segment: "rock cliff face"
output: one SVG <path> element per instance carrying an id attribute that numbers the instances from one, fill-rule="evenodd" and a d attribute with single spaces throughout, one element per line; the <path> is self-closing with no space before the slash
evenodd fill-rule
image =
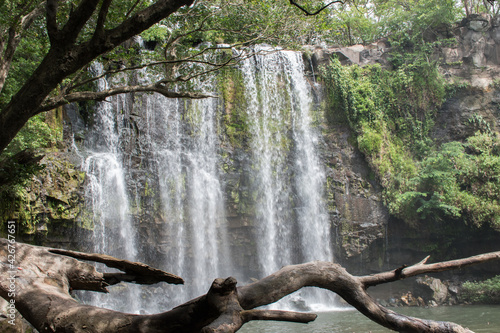
<path id="1" fill-rule="evenodd" d="M 324 136 L 327 147 L 324 152 L 333 152 L 339 149 L 335 159 L 324 155 L 325 165 L 332 166 L 331 161 L 342 161 L 337 168 L 329 168 L 329 172 L 336 175 L 337 186 L 331 190 L 334 198 L 335 213 L 339 213 L 335 220 L 339 259 L 354 272 L 378 271 L 383 267 L 387 269 L 420 260 L 430 253 L 434 260 L 442 260 L 496 250 L 500 235 L 492 230 L 478 230 L 468 227 L 452 228 L 444 222 L 440 225 L 428 225 L 417 230 L 409 229 L 405 223 L 389 216 L 380 203 L 381 192 L 370 176 L 370 171 L 359 151 L 349 141 L 350 131 L 348 126 L 337 124 L 334 130 Z M 434 59 L 439 61 L 441 73 L 451 83 L 457 87 L 456 93 L 445 102 L 437 114 L 431 136 L 438 144 L 451 141 L 463 141 L 481 127 L 487 127 L 494 132 L 500 132 L 500 87 L 498 83 L 498 75 L 500 71 L 500 20 L 481 15 L 473 15 L 461 22 L 455 28 L 437 32 L 447 38 L 455 38 L 457 42 L 451 47 L 444 47 L 436 51 Z M 345 65 L 379 64 L 389 68 L 390 44 L 383 40 L 376 43 L 342 48 L 309 48 L 311 73 L 318 73 L 320 67 L 326 64 L 333 54 Z M 493 267 L 478 267 L 477 270 L 487 274 L 494 274 L 499 268 L 497 264 Z"/>
<path id="2" fill-rule="evenodd" d="M 431 252 L 436 260 L 472 253 L 479 242 L 483 245 L 479 252 L 494 249 L 498 236 L 490 231 L 450 230 L 444 226 L 435 226 L 427 231 L 408 230 L 402 222 L 391 218 L 383 204 L 381 190 L 363 156 L 355 146 L 352 133 L 346 124 L 333 124 L 323 121 L 320 126 L 322 134 L 319 151 L 326 173 L 327 208 L 330 220 L 336 259 L 354 273 L 380 270 L 418 261 Z M 448 100 L 438 114 L 433 135 L 437 141 L 463 140 L 475 130 L 468 121 L 473 115 L 480 116 L 495 132 L 500 130 L 500 92 L 497 79 L 500 69 L 500 21 L 476 15 L 466 20 L 452 32 L 445 33 L 457 35 L 457 46 L 443 49 L 435 55 L 442 61 L 442 72 L 448 79 L 463 82 L 461 92 Z M 83 190 L 86 180 L 79 164 L 82 159 L 54 153 L 47 156 L 44 162 L 48 167 L 27 190 L 33 222 L 27 239 L 43 244 L 88 248 L 85 235 L 90 236 L 86 230 L 92 227 L 84 207 Z M 252 194 L 249 188 L 248 172 L 251 168 L 244 130 L 234 125 L 238 120 L 233 110 L 238 107 L 238 99 L 224 105 L 224 117 L 220 120 L 224 129 L 220 134 L 227 218 L 229 222 L 229 239 L 235 263 L 251 273 L 258 271 L 254 256 L 256 240 L 248 237 L 249 230 L 256 228 L 248 199 Z M 161 199 L 158 174 L 148 172 L 156 157 L 147 152 L 147 143 L 136 133 L 144 131 L 146 119 L 133 110 L 127 110 L 128 118 L 122 120 L 128 124 L 127 144 L 124 150 L 127 162 L 134 171 L 127 175 L 126 181 L 135 194 L 132 219 L 140 231 L 138 241 L 145 246 L 140 259 L 153 260 L 160 253 L 169 253 L 169 230 L 161 225 L 165 218 L 157 208 Z M 371 45 L 342 48 L 310 48 L 305 64 L 310 64 L 308 76 L 311 81 L 316 79 L 321 65 L 326 63 L 332 54 L 337 54 L 346 65 L 353 63 L 357 64 L 380 63 L 386 66 L 390 44 L 382 41 Z M 66 129 L 72 128 L 77 141 L 85 137 L 85 128 L 81 112 L 70 106 L 66 111 Z M 74 236 L 77 229 L 83 231 L 78 239 Z M 315 103 L 321 104 L 319 91 Z M 191 131 L 187 122 L 183 131 Z M 10 219 L 19 219 L 19 215 L 13 214 Z M 233 98 L 240 92 L 232 90 Z"/>

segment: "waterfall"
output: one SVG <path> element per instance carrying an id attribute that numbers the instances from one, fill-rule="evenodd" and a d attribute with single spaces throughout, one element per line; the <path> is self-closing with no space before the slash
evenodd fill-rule
<path id="1" fill-rule="evenodd" d="M 205 293 L 214 279 L 229 273 L 231 266 L 229 257 L 224 208 L 223 185 L 220 179 L 220 159 L 218 154 L 217 117 L 218 102 L 216 98 L 191 101 L 186 109 L 182 101 L 175 99 L 167 99 L 159 95 L 143 95 L 146 102 L 142 103 L 143 112 L 148 116 L 148 130 L 156 135 L 149 137 L 150 149 L 154 154 L 155 171 L 158 175 L 166 230 L 168 251 L 165 256 L 165 268 L 181 276 L 186 280 L 187 287 L 183 292 L 175 291 L 178 287 L 169 288 L 170 292 L 178 295 L 172 300 L 178 304 Z M 210 90 L 215 89 L 213 83 L 203 88 Z"/>
<path id="2" fill-rule="evenodd" d="M 255 172 L 252 176 L 253 182 L 253 189 L 256 193 L 256 215 L 258 230 L 257 243 L 257 252 L 260 269 L 263 276 L 270 274 L 283 266 L 292 262 L 292 229 L 289 224 L 292 220 L 292 207 L 289 203 L 291 191 L 287 177 L 289 172 L 287 157 L 283 152 L 289 144 L 286 131 L 286 114 L 290 107 L 280 90 L 282 70 L 280 59 L 283 53 L 275 53 L 264 56 L 256 56 L 245 61 L 242 66 L 246 95 L 249 99 L 247 112 L 252 139 L 250 144 L 253 155 L 253 164 Z"/>
<path id="3" fill-rule="evenodd" d="M 251 147 L 253 154 L 253 189 L 257 193 L 256 214 L 258 233 L 258 260 L 263 276 L 270 274 L 284 265 L 317 260 L 331 261 L 333 258 L 331 242 L 329 219 L 324 203 L 324 186 L 326 177 L 319 160 L 317 149 L 319 139 L 312 123 L 312 107 L 311 88 L 304 75 L 304 67 L 301 53 L 259 48 L 255 52 L 265 51 L 273 53 L 265 55 L 258 55 L 244 62 L 242 68 L 246 93 L 250 99 L 247 112 L 252 136 Z M 308 291 L 301 294 L 311 303 L 311 299 L 324 303 L 332 303 L 331 297 L 326 294 L 307 296 Z"/>
<path id="4" fill-rule="evenodd" d="M 205 293 L 215 278 L 236 275 L 243 283 L 252 277 L 234 269 L 234 250 L 237 245 L 228 240 L 233 239 L 226 214 L 223 156 L 227 156 L 223 143 L 224 102 L 220 97 L 195 100 L 168 99 L 158 94 L 137 93 L 111 97 L 96 105 L 93 128 L 86 140 L 83 167 L 87 174 L 86 193 L 87 208 L 94 223 L 94 250 L 130 260 L 140 260 L 183 277 L 186 282 L 186 286 L 170 286 L 162 284 L 150 288 L 117 285 L 118 302 L 110 303 L 111 297 L 94 297 L 93 304 L 130 312 L 160 312 Z M 329 217 L 324 204 L 325 173 L 321 165 L 317 148 L 321 141 L 315 123 L 310 84 L 304 75 L 302 56 L 299 52 L 282 51 L 261 47 L 255 50 L 258 54 L 243 61 L 240 67 L 246 99 L 244 109 L 249 138 L 244 154 L 251 160 L 249 169 L 234 171 L 249 178 L 248 207 L 254 207 L 248 216 L 251 225 L 245 238 L 257 242 L 253 245 L 258 266 L 259 279 L 287 265 L 316 260 L 333 260 Z M 277 305 L 290 308 L 306 303 L 310 309 L 317 309 L 313 303 L 332 304 L 332 300 L 323 293 L 304 290 Z M 217 91 L 217 76 L 192 83 L 198 90 L 212 93 Z M 149 83 L 156 79 L 152 73 L 143 70 L 135 72 L 134 82 Z M 101 77 L 98 81 L 98 89 L 103 90 L 114 84 Z M 102 66 L 95 64 L 95 76 L 102 72 Z M 259 51 L 266 51 L 267 55 L 258 55 Z"/>
<path id="5" fill-rule="evenodd" d="M 137 313 L 141 311 L 154 312 L 165 310 L 157 304 L 177 305 L 206 292 L 214 278 L 229 274 L 231 267 L 228 250 L 224 210 L 223 187 L 220 177 L 219 145 L 216 131 L 218 102 L 216 98 L 186 102 L 176 99 L 168 99 L 158 94 L 117 95 L 97 104 L 93 130 L 86 143 L 87 156 L 82 166 L 87 175 L 86 195 L 87 209 L 92 212 L 94 225 L 94 251 L 108 254 L 130 260 L 138 260 L 147 257 L 147 248 L 162 248 L 161 256 L 156 249 L 149 259 L 151 264 L 183 277 L 187 286 L 159 286 L 150 291 L 137 286 L 118 287 L 118 300 L 115 304 L 106 302 L 104 297 L 93 297 L 93 304 Z M 138 241 L 141 225 L 139 216 L 152 214 L 144 208 L 146 199 L 161 207 L 157 208 L 161 224 L 148 226 L 163 234 L 166 239 L 154 239 L 160 244 L 145 244 Z M 135 80 L 148 82 L 156 78 L 144 71 L 138 71 Z M 107 89 L 111 84 L 102 78 L 98 80 L 98 90 Z M 204 85 L 198 83 L 199 88 L 211 91 L 215 89 L 214 82 L 209 82 Z M 95 64 L 96 75 L 102 72 L 102 66 Z M 132 221 L 132 210 L 136 219 Z"/>
<path id="6" fill-rule="evenodd" d="M 333 257 L 331 243 L 329 217 L 324 204 L 324 189 L 326 177 L 318 156 L 317 148 L 319 139 L 312 126 L 312 100 L 309 86 L 304 76 L 304 67 L 302 63 L 301 54 L 296 52 L 284 52 L 288 63 L 285 69 L 289 83 L 289 88 L 287 92 L 291 99 L 292 115 L 293 124 L 292 128 L 295 154 L 294 165 L 297 201 L 296 210 L 302 248 L 302 260 L 307 261 L 318 260 L 331 261 Z"/>
<path id="7" fill-rule="evenodd" d="M 92 214 L 91 218 L 94 226 L 93 235 L 94 251 L 120 257 L 132 261 L 136 260 L 137 248 L 134 229 L 129 213 L 130 207 L 125 179 L 125 169 L 122 163 L 123 157 L 120 147 L 120 129 L 117 125 L 120 115 L 115 109 L 123 97 L 116 97 L 117 100 L 97 103 L 94 130 L 87 143 L 86 156 L 83 162 L 83 169 L 87 176 L 87 185 L 85 191 L 86 207 Z M 106 307 L 118 308 L 134 312 L 138 311 L 135 306 L 127 309 L 121 306 L 120 302 L 113 302 L 108 298 L 98 295 L 93 295 L 93 303 Z M 136 305 L 137 289 L 131 290 L 124 296 L 129 304 Z M 99 79 L 97 90 L 101 91 L 108 88 L 108 82 L 104 79 Z M 102 74 L 103 69 L 101 64 L 95 63 L 92 68 L 96 75 Z"/>

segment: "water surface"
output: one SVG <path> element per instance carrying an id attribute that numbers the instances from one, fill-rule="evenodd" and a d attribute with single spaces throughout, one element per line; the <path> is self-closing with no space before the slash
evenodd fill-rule
<path id="1" fill-rule="evenodd" d="M 246 333 L 338 333 L 381 333 L 394 332 L 383 327 L 371 321 L 355 310 L 349 309 L 339 311 L 319 313 L 317 319 L 313 322 L 305 325 L 303 324 L 276 322 L 251 322 L 245 325 L 239 332 Z M 496 333 L 500 332 L 500 306 L 454 306 L 452 307 L 420 308 L 398 308 L 394 309 L 396 312 L 425 319 L 430 319 L 444 321 L 452 321 L 468 328 L 475 332 L 488 333 Z"/>

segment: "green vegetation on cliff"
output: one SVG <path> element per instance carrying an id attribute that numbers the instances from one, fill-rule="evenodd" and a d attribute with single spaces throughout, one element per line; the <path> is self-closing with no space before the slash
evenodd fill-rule
<path id="1" fill-rule="evenodd" d="M 435 113 L 445 99 L 447 84 L 438 71 L 438 63 L 426 61 L 426 56 L 436 45 L 447 41 L 424 42 L 411 54 L 404 54 L 404 49 L 397 48 L 393 56 L 393 70 L 382 69 L 379 65 L 342 67 L 337 59 L 323 72 L 331 107 L 327 115 L 331 121 L 346 121 L 354 131 L 358 148 L 363 152 L 384 188 L 384 199 L 391 213 L 412 225 L 417 225 L 421 220 L 440 221 L 446 219 L 461 219 L 478 227 L 484 224 L 500 229 L 500 140 L 497 133 L 492 132 L 487 123 L 479 116 L 469 119 L 469 125 L 479 130 L 464 142 L 451 142 L 436 146 L 429 134 L 433 126 Z"/>

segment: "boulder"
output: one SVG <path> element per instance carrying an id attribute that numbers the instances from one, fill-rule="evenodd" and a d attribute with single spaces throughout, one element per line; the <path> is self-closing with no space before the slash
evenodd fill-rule
<path id="1" fill-rule="evenodd" d="M 449 295 L 447 285 L 445 284 L 439 279 L 427 276 L 416 278 L 416 285 L 415 289 L 418 293 L 428 304 L 433 301 L 440 305 L 444 304 L 447 300 Z"/>

